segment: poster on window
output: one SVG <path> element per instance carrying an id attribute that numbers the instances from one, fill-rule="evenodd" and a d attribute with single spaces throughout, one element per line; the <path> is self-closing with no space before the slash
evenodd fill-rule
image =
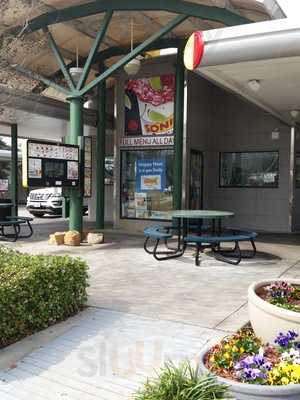
<path id="1" fill-rule="evenodd" d="M 165 159 L 145 159 L 143 160 L 137 160 L 136 165 L 136 188 L 137 192 L 159 191 L 162 192 L 165 190 L 166 182 L 166 164 Z"/>
<path id="2" fill-rule="evenodd" d="M 173 135 L 174 117 L 175 78 L 174 74 L 158 76 L 148 78 L 127 80 L 125 88 L 125 132 L 127 136 L 146 136 L 169 135 Z"/>

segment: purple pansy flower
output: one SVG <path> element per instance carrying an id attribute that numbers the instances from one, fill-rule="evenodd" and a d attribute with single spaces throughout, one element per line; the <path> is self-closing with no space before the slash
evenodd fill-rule
<path id="1" fill-rule="evenodd" d="M 267 372 L 271 370 L 272 366 L 271 362 L 267 361 L 262 355 L 258 354 L 252 356 L 248 356 L 236 363 L 234 369 L 235 367 L 236 374 L 238 378 L 245 382 L 254 383 L 261 383 L 261 381 L 267 379 Z"/>
<path id="2" fill-rule="evenodd" d="M 281 331 L 279 334 L 276 338 L 274 342 L 280 346 L 281 347 L 286 348 L 290 346 L 295 340 L 298 336 L 298 335 L 296 332 L 292 331 L 288 331 L 287 334 L 283 334 Z"/>

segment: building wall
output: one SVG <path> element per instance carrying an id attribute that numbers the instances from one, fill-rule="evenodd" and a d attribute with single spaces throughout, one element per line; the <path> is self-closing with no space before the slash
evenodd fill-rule
<path id="1" fill-rule="evenodd" d="M 271 116 L 234 95 L 206 82 L 199 75 L 191 78 L 190 98 L 189 102 L 192 106 L 190 113 L 189 132 L 192 137 L 190 141 L 191 147 L 195 146 L 204 153 L 204 208 L 211 209 L 229 210 L 235 212 L 235 218 L 229 221 L 229 225 L 249 229 L 266 231 L 291 232 L 289 208 L 290 129 Z M 219 188 L 219 152 L 226 151 L 270 151 L 279 149 L 279 188 Z M 275 128 L 280 129 L 280 140 L 272 140 L 271 134 Z M 211 112 L 210 118 L 206 115 Z"/>
<path id="2" fill-rule="evenodd" d="M 209 175 L 210 167 L 209 163 L 210 159 L 210 153 L 212 146 L 212 136 L 211 136 L 213 120 L 213 85 L 206 80 L 200 78 L 195 73 L 188 73 L 187 78 L 188 95 L 187 102 L 187 146 L 187 162 L 188 166 L 186 170 L 187 174 L 186 180 L 187 184 L 187 191 L 186 208 L 189 204 L 189 184 L 190 170 L 189 166 L 190 160 L 190 150 L 197 150 L 202 152 L 203 156 L 204 169 L 205 173 L 203 176 L 203 189 L 206 190 L 209 186 Z M 207 208 L 206 201 L 206 196 L 203 196 L 203 208 Z"/>

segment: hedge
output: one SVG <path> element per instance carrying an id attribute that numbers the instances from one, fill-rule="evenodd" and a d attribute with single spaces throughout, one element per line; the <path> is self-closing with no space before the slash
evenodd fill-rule
<path id="1" fill-rule="evenodd" d="M 80 259 L 67 256 L 51 256 L 23 254 L 0 245 L 0 349 L 32 333 L 50 326 L 75 314 L 82 309 L 87 299 L 87 264 Z"/>

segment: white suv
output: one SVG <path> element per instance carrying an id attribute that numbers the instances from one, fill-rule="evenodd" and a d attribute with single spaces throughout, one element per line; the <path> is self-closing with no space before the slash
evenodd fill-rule
<path id="1" fill-rule="evenodd" d="M 62 192 L 62 188 L 43 188 L 39 189 L 31 190 L 27 198 L 27 203 L 26 207 L 30 214 L 37 217 L 41 217 L 46 214 L 55 215 L 62 215 L 63 201 Z M 83 213 L 85 214 L 89 208 L 85 204 L 83 208 Z"/>

